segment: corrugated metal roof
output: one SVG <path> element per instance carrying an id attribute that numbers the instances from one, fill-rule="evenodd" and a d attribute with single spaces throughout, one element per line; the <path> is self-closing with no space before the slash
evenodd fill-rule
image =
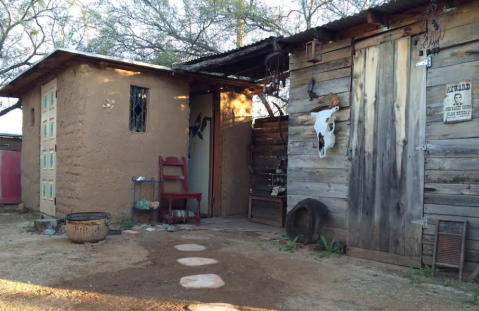
<path id="1" fill-rule="evenodd" d="M 310 29 L 282 39 L 279 41 L 287 43 L 296 43 L 303 42 L 310 39 L 312 34 L 318 29 L 333 31 L 337 31 L 353 27 L 367 22 L 367 10 L 363 10 L 363 11 L 347 17 L 335 20 L 312 29 Z M 420 6 L 425 5 L 430 2 L 428 0 L 393 0 L 390 2 L 371 8 L 372 9 L 377 12 L 387 14 L 394 14 Z"/>
<path id="2" fill-rule="evenodd" d="M 143 68 L 167 72 L 172 72 L 172 69 L 167 67 L 123 59 L 107 56 L 60 48 L 56 49 L 39 60 L 26 70 L 22 72 L 13 79 L 8 82 L 4 87 L 0 89 L 0 96 L 11 97 L 19 97 L 19 94 L 25 90 L 21 89 L 28 86 L 37 79 L 47 75 L 52 75 L 52 73 L 57 67 L 62 65 L 66 62 L 76 57 L 80 57 L 108 62 L 110 64 L 120 64 L 124 66 L 129 66 L 135 68 Z"/>
<path id="3" fill-rule="evenodd" d="M 264 39 L 253 43 L 249 45 L 237 48 L 220 53 L 212 54 L 207 56 L 201 57 L 185 62 L 180 63 L 183 65 L 188 65 L 197 63 L 203 61 L 218 58 L 244 49 L 247 48 L 253 47 L 261 44 L 269 42 L 273 42 L 275 39 L 282 38 L 282 36 L 278 37 L 271 36 L 269 37 Z"/>
<path id="4" fill-rule="evenodd" d="M 318 29 L 322 29 L 332 31 L 337 31 L 363 24 L 367 22 L 367 10 L 363 10 L 363 11 L 347 17 L 339 19 L 293 35 L 288 37 L 278 36 L 280 37 L 270 37 L 243 47 L 216 54 L 198 58 L 187 62 L 181 63 L 183 65 L 189 65 L 198 63 L 204 61 L 222 57 L 240 50 L 252 47 L 259 44 L 270 41 L 273 42 L 275 38 L 280 42 L 295 44 L 303 42 L 311 39 L 313 33 Z M 390 2 L 371 8 L 380 13 L 389 14 L 393 14 L 427 4 L 430 0 L 391 0 Z"/>

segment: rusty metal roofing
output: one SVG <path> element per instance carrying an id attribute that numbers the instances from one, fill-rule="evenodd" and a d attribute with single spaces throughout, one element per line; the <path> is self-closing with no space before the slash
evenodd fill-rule
<path id="1" fill-rule="evenodd" d="M 303 42 L 311 39 L 313 33 L 318 29 L 322 29 L 328 31 L 337 31 L 353 27 L 367 22 L 367 10 L 363 10 L 363 11 L 347 17 L 335 20 L 330 22 L 302 32 L 286 37 L 281 36 L 275 37 L 270 37 L 246 46 L 220 53 L 198 58 L 187 62 L 181 63 L 183 65 L 189 65 L 198 63 L 207 60 L 215 59 L 248 48 L 270 41 L 271 43 L 276 39 L 280 42 L 295 44 Z M 376 12 L 387 14 L 393 14 L 427 4 L 430 0 L 392 0 L 389 2 L 373 8 Z"/>
<path id="2" fill-rule="evenodd" d="M 54 76 L 56 70 L 70 61 L 78 58 L 89 59 L 106 62 L 111 66 L 117 66 L 142 69 L 147 69 L 172 73 L 171 69 L 167 67 L 140 62 L 127 60 L 114 57 L 107 56 L 66 49 L 57 49 L 40 59 L 29 68 L 18 75 L 7 83 L 4 87 L 0 89 L 0 96 L 11 97 L 18 97 L 38 82 L 49 77 Z"/>
<path id="3" fill-rule="evenodd" d="M 73 61 L 78 61 L 91 60 L 104 62 L 107 66 L 121 69 L 132 70 L 148 70 L 157 73 L 169 74 L 170 75 L 176 74 L 168 67 L 130 60 L 66 49 L 56 49 L 36 62 L 29 68 L 18 75 L 7 83 L 4 87 L 0 89 L 0 96 L 9 97 L 19 97 L 34 86 L 55 76 L 56 73 Z M 221 84 L 228 85 L 236 85 L 248 87 L 257 87 L 257 85 L 248 81 L 210 75 L 206 74 L 195 73 L 190 75 L 198 79 L 206 79 L 210 81 L 215 81 Z"/>
<path id="4" fill-rule="evenodd" d="M 318 29 L 329 31 L 338 31 L 353 27 L 367 22 L 367 10 L 363 10 L 363 11 L 347 17 L 335 20 L 319 26 L 296 34 L 282 39 L 279 41 L 287 43 L 298 43 L 310 40 L 313 33 Z M 427 4 L 430 0 L 393 0 L 388 3 L 373 7 L 375 12 L 387 14 L 394 14 Z"/>
<path id="5" fill-rule="evenodd" d="M 282 36 L 277 37 L 271 36 L 269 37 L 253 43 L 249 45 L 237 48 L 223 52 L 209 55 L 207 56 L 199 57 L 186 62 L 182 62 L 181 64 L 184 65 L 188 65 L 193 64 L 207 60 L 214 59 L 233 53 L 237 51 L 243 50 L 243 49 L 252 47 L 265 43 L 270 42 L 272 43 L 275 39 L 282 38 Z"/>

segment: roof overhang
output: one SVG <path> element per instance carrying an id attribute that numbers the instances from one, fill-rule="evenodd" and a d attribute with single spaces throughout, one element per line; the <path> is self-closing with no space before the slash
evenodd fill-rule
<path id="1" fill-rule="evenodd" d="M 42 58 L 26 70 L 12 80 L 0 90 L 0 96 L 19 98 L 34 87 L 39 84 L 46 82 L 54 77 L 60 72 L 75 62 L 94 62 L 101 67 L 109 67 L 134 71 L 146 71 L 158 74 L 169 75 L 185 75 L 192 79 L 203 80 L 220 85 L 228 85 L 252 89 L 256 89 L 261 87 L 259 84 L 244 80 L 238 79 L 227 78 L 215 75 L 199 73 L 184 73 L 174 72 L 171 68 L 142 62 L 133 61 L 112 57 L 64 49 L 57 49 Z"/>

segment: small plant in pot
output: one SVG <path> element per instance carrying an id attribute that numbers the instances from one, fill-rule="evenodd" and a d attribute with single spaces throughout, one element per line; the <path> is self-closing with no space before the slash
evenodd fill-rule
<path id="1" fill-rule="evenodd" d="M 319 256 L 322 258 L 329 258 L 331 255 L 339 258 L 340 254 L 344 253 L 345 243 L 336 241 L 336 238 L 332 238 L 334 239 L 329 244 L 326 239 L 323 235 L 320 236 L 322 247 L 323 245 L 323 250 L 319 252 Z"/>

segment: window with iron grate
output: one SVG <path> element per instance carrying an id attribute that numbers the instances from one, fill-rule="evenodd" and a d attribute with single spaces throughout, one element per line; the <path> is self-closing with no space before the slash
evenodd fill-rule
<path id="1" fill-rule="evenodd" d="M 135 132 L 146 132 L 147 108 L 147 99 L 148 89 L 135 86 L 130 86 L 130 116 L 129 125 L 130 131 Z"/>

